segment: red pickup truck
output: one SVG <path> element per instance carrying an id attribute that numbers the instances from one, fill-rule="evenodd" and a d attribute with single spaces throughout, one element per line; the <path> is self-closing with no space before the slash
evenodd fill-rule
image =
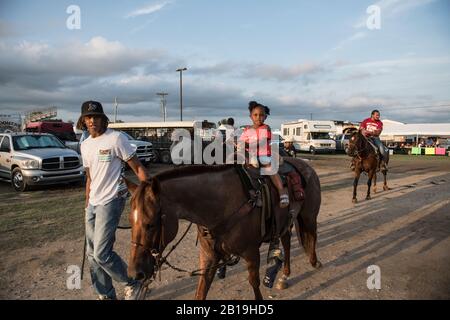
<path id="1" fill-rule="evenodd" d="M 39 122 L 30 122 L 26 125 L 25 132 L 42 133 L 49 133 L 54 135 L 62 141 L 77 141 L 75 133 L 73 129 L 73 123 L 68 123 L 61 121 L 43 121 Z"/>

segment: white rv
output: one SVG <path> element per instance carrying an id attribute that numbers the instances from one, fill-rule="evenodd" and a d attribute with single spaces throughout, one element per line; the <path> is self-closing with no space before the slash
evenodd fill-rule
<path id="1" fill-rule="evenodd" d="M 334 153 L 336 150 L 336 142 L 332 138 L 336 133 L 336 127 L 334 121 L 308 120 L 301 119 L 297 121 L 282 124 L 281 129 L 283 138 L 291 137 L 294 142 L 294 146 L 296 150 L 310 152 L 313 154 L 317 152 L 329 152 Z"/>

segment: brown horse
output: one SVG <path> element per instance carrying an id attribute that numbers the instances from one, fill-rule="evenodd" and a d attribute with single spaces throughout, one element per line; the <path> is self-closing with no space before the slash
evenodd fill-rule
<path id="1" fill-rule="evenodd" d="M 379 158 L 374 148 L 363 134 L 359 131 L 354 131 L 350 139 L 348 150 L 348 155 L 354 157 L 354 161 L 355 167 L 354 172 L 355 176 L 353 184 L 353 195 L 352 202 L 357 204 L 357 187 L 361 172 L 367 172 L 368 176 L 368 180 L 367 184 L 368 188 L 366 197 L 366 201 L 371 199 L 370 192 L 373 179 L 373 190 L 376 194 L 376 182 L 377 178 L 376 174 L 379 169 Z M 385 166 L 381 171 L 382 171 L 384 178 L 383 190 L 389 190 L 387 183 L 387 170 Z M 387 166 L 390 157 L 386 156 L 385 162 Z"/>
<path id="2" fill-rule="evenodd" d="M 214 238 L 213 243 L 200 236 L 199 268 L 204 270 L 199 279 L 195 299 L 205 299 L 215 274 L 218 262 L 231 254 L 239 256 L 246 261 L 249 274 L 249 281 L 254 291 L 255 299 L 262 299 L 259 274 L 260 260 L 260 247 L 263 241 L 261 234 L 261 208 L 249 206 L 249 200 L 236 170 L 232 165 L 208 166 L 184 166 L 183 167 L 161 173 L 153 177 L 150 182 L 145 182 L 138 185 L 127 182 L 129 188 L 132 193 L 130 220 L 132 228 L 132 244 L 128 270 L 129 276 L 135 279 L 148 279 L 155 275 L 160 266 L 161 256 L 165 248 L 176 236 L 178 229 L 178 219 L 185 219 L 208 229 Z M 299 241 L 309 256 L 310 263 L 317 268 L 321 265 L 316 256 L 317 220 L 321 200 L 319 180 L 314 170 L 304 162 L 298 159 L 293 159 L 303 167 L 302 173 L 306 181 L 305 192 L 305 200 L 296 216 L 295 223 Z M 290 232 L 286 232 L 281 238 L 285 254 L 285 260 L 282 279 L 285 282 L 290 274 Z M 285 212 L 285 224 L 289 220 L 287 212 Z M 286 210 L 278 207 L 274 204 L 274 210 Z"/>

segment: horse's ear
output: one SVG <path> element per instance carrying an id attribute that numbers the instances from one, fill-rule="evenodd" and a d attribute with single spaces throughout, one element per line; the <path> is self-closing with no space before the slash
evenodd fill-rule
<path id="1" fill-rule="evenodd" d="M 126 184 L 128 189 L 133 195 L 136 189 L 137 189 L 138 185 L 129 180 L 124 177 L 123 178 Z"/>

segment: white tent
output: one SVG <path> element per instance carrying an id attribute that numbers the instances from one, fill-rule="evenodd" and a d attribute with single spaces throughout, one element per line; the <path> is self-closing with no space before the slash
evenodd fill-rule
<path id="1" fill-rule="evenodd" d="M 383 120 L 383 131 L 381 135 L 381 139 L 383 140 L 389 137 L 395 136 L 399 136 L 436 137 L 450 137 L 450 123 L 412 123 L 408 124 L 390 120 L 386 119 L 387 120 Z"/>

